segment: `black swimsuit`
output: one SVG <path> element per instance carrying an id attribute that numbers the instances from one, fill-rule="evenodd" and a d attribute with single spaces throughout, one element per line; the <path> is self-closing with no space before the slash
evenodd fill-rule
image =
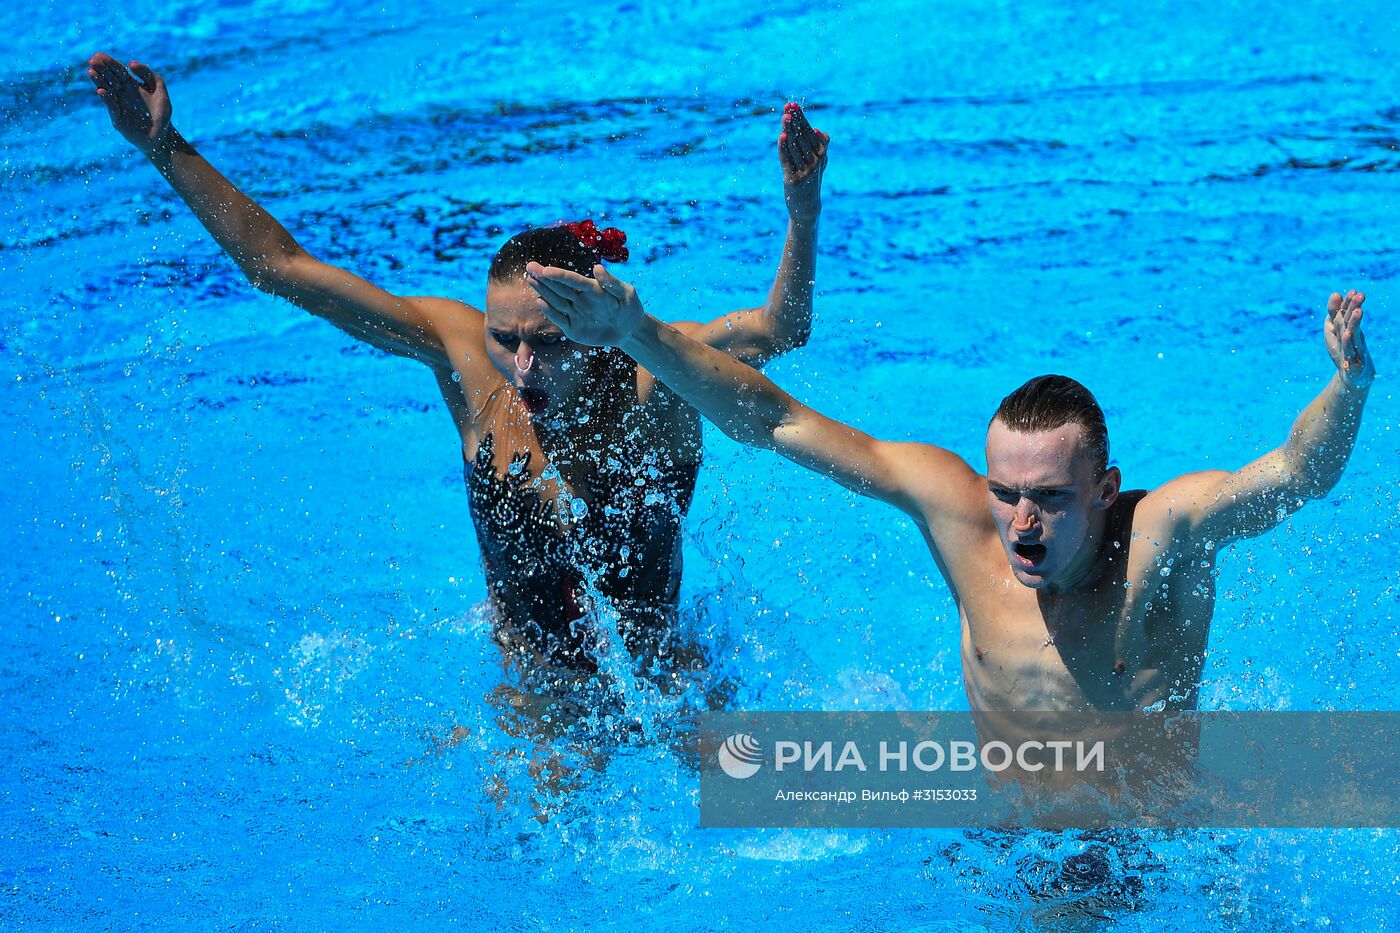
<path id="1" fill-rule="evenodd" d="M 675 463 L 662 445 L 650 442 L 644 424 L 623 432 L 624 442 L 602 454 L 591 486 L 592 502 L 573 495 L 549 466 L 529 418 L 514 389 L 503 383 L 489 396 L 474 421 L 479 442 L 475 460 L 464 465 L 471 510 L 483 558 L 487 587 L 501 615 L 496 637 L 516 660 L 576 669 L 596 667 L 587 633 L 575 625 L 599 598 L 620 615 L 619 628 L 635 655 L 674 621 L 681 574 L 680 525 L 693 493 L 699 463 Z"/>

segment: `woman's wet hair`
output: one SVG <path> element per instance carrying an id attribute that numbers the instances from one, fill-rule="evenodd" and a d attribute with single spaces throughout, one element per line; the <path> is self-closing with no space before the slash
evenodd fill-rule
<path id="1" fill-rule="evenodd" d="M 514 236 L 503 245 L 493 258 L 488 271 L 488 281 L 500 283 L 519 280 L 529 262 L 562 268 L 591 277 L 593 268 L 601 261 L 622 262 L 628 258 L 625 233 L 615 227 L 599 230 L 591 220 L 529 229 Z"/>
<path id="2" fill-rule="evenodd" d="M 1064 375 L 1041 375 L 1028 381 L 1003 399 L 991 420 L 999 420 L 1013 431 L 1028 433 L 1050 430 L 1074 423 L 1080 427 L 1082 439 L 1093 466 L 1096 480 L 1103 476 L 1108 467 L 1109 447 L 1104 414 L 1093 394 L 1082 384 Z"/>

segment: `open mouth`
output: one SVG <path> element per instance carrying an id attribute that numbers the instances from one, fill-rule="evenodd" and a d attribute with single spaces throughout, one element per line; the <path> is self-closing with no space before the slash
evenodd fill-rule
<path id="1" fill-rule="evenodd" d="M 533 415 L 544 411 L 549 401 L 549 394 L 540 388 L 524 387 L 519 390 L 520 397 L 526 407 Z"/>
<path id="2" fill-rule="evenodd" d="M 1047 548 L 1044 544 L 1016 542 L 1012 545 L 1014 553 L 1030 564 L 1038 563 L 1046 556 Z"/>

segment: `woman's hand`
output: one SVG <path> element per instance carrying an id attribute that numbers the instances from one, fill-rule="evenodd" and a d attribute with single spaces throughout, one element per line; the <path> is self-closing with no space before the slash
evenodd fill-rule
<path id="1" fill-rule="evenodd" d="M 172 108 L 164 80 L 146 65 L 136 62 L 130 63 L 130 71 L 106 53 L 97 53 L 89 60 L 87 75 L 94 83 L 97 94 L 106 105 L 113 125 L 131 144 L 148 156 L 163 143 L 170 128 Z"/>
<path id="2" fill-rule="evenodd" d="M 602 265 L 595 266 L 593 279 L 558 267 L 545 267 L 532 261 L 526 268 L 526 280 L 539 297 L 539 307 L 548 319 L 561 328 L 569 339 L 586 345 L 620 347 L 630 338 L 644 317 L 645 311 L 633 287 L 615 277 Z"/>
<path id="3" fill-rule="evenodd" d="M 1362 307 L 1365 295 L 1352 289 L 1344 295 L 1335 292 L 1329 297 L 1327 318 L 1324 330 L 1329 354 L 1348 388 L 1359 389 L 1368 388 L 1375 378 L 1375 368 L 1361 329 Z"/>
<path id="4" fill-rule="evenodd" d="M 785 198 L 791 219 L 800 224 L 813 224 L 821 213 L 821 179 L 826 166 L 830 137 L 811 126 L 800 105 L 792 102 L 785 105 L 778 145 L 779 158 L 783 173 Z"/>

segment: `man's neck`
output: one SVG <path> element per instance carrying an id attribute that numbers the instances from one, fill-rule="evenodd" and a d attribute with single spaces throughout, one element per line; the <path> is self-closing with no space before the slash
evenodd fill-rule
<path id="1" fill-rule="evenodd" d="M 1065 598 L 1092 589 L 1102 576 L 1104 569 L 1103 552 L 1107 522 L 1107 512 L 1096 511 L 1091 518 L 1089 531 L 1074 559 L 1066 568 L 1045 590 L 1046 595 L 1055 598 Z"/>

